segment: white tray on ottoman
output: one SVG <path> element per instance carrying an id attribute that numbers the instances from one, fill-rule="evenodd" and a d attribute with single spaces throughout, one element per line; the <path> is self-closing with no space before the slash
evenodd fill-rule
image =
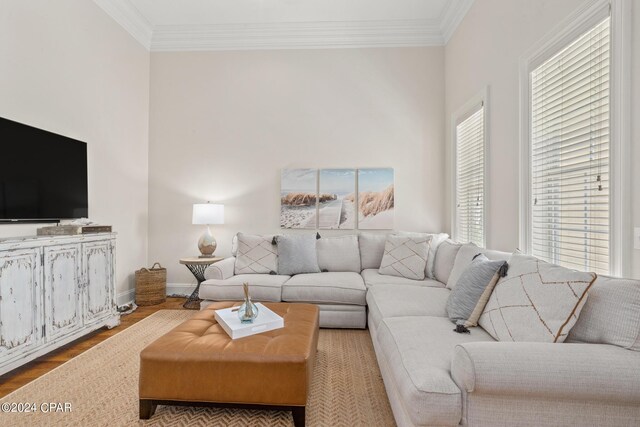
<path id="1" fill-rule="evenodd" d="M 285 327 L 283 318 L 272 311 L 260 303 L 256 303 L 258 310 L 258 315 L 252 323 L 242 323 L 238 316 L 237 307 L 233 307 L 214 311 L 215 318 L 218 323 L 232 339 L 242 338 L 256 334 Z"/>

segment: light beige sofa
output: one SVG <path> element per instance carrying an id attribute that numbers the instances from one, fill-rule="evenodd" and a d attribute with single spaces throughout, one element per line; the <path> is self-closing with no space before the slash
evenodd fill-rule
<path id="1" fill-rule="evenodd" d="M 471 328 L 471 334 L 457 334 L 446 313 L 446 304 L 450 291 L 445 284 L 462 269 L 456 263 L 459 246 L 448 240 L 435 251 L 434 278 L 419 281 L 378 274 L 378 269 L 384 248 L 385 235 L 360 235 L 359 244 L 362 273 L 330 272 L 294 276 L 246 275 L 242 277 L 233 275 L 233 257 L 209 267 L 200 295 L 207 300 L 242 299 L 241 283 L 246 280 L 251 284 L 253 296 L 265 301 L 315 302 L 320 306 L 321 326 L 361 328 L 368 326 L 396 423 L 402 426 L 640 426 L 640 352 L 625 347 L 640 349 L 640 281 L 599 277 L 591 289 L 584 308 L 566 343 L 558 344 L 497 342 L 480 327 Z M 509 259 L 510 253 L 478 249 L 491 259 Z"/>
<path id="2" fill-rule="evenodd" d="M 242 282 L 247 282 L 250 286 L 252 299 L 256 301 L 268 301 L 301 302 L 317 304 L 320 309 L 320 326 L 324 328 L 366 328 L 366 295 L 367 289 L 361 273 L 361 254 L 372 252 L 360 246 L 368 240 L 352 237 L 347 243 L 341 237 L 323 238 L 322 245 L 318 245 L 318 260 L 324 271 L 320 273 L 300 274 L 292 276 L 263 274 L 248 274 L 234 275 L 234 269 L 237 246 L 234 240 L 231 256 L 207 268 L 205 272 L 205 281 L 201 284 L 200 297 L 204 300 L 200 308 L 206 307 L 210 301 L 239 300 L 243 298 Z M 374 238 L 376 242 L 381 243 L 383 252 L 385 235 Z M 368 261 L 365 256 L 365 266 Z"/>
<path id="3" fill-rule="evenodd" d="M 480 327 L 471 328 L 471 334 L 456 334 L 446 314 L 446 303 L 450 290 L 444 287 L 455 264 L 455 255 L 446 250 L 449 242 L 440 247 L 436 254 L 436 278 L 442 287 L 417 284 L 384 284 L 376 274 L 363 272 L 363 276 L 377 278 L 367 293 L 368 325 L 387 392 L 398 426 L 640 426 L 640 353 L 623 347 L 627 346 L 640 349 L 640 281 L 599 277 L 593 285 L 584 308 L 565 344 L 497 342 Z M 511 254 L 494 251 L 479 250 L 492 259 L 507 259 Z"/>

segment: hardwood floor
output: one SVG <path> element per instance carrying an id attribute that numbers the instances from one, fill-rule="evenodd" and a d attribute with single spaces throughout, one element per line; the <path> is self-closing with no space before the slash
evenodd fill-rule
<path id="1" fill-rule="evenodd" d="M 185 301 L 185 298 L 168 297 L 166 302 L 155 306 L 138 307 L 132 314 L 121 316 L 121 324 L 117 327 L 110 329 L 103 328 L 51 352 L 8 373 L 0 376 L 0 398 L 5 396 L 15 390 L 43 375 L 94 346 L 154 313 L 163 309 L 183 309 L 182 305 Z"/>

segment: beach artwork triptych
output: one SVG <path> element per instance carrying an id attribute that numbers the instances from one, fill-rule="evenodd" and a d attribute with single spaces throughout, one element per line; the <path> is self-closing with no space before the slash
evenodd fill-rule
<path id="1" fill-rule="evenodd" d="M 394 229 L 394 170 L 390 168 L 366 168 L 363 169 L 283 169 L 281 175 L 281 205 L 280 222 L 281 228 L 294 229 Z"/>

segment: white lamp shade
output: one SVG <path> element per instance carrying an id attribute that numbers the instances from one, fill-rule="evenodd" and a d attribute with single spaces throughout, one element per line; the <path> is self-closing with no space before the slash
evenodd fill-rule
<path id="1" fill-rule="evenodd" d="M 198 225 L 207 225 L 224 224 L 224 205 L 220 204 L 215 204 L 208 203 L 204 204 L 193 204 L 193 212 L 192 223 Z"/>

